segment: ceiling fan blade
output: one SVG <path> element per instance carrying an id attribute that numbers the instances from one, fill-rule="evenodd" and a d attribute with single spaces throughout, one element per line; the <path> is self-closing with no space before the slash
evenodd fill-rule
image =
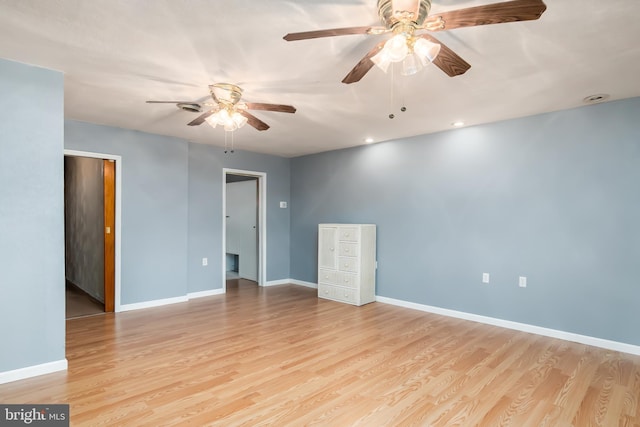
<path id="1" fill-rule="evenodd" d="M 190 126 L 196 126 L 202 124 L 205 120 L 207 118 L 217 111 L 214 109 L 212 109 L 208 111 L 199 116 L 195 119 L 187 124 Z"/>
<path id="2" fill-rule="evenodd" d="M 430 15 L 425 21 L 424 26 L 432 31 L 448 30 L 457 28 L 493 24 L 532 20 L 539 19 L 546 9 L 545 3 L 541 0 L 514 0 L 505 2 L 456 10 L 439 14 Z M 437 25 L 440 21 L 441 25 Z"/>
<path id="3" fill-rule="evenodd" d="M 374 65 L 370 58 L 376 55 L 383 47 L 386 42 L 386 40 L 379 43 L 364 56 L 356 65 L 345 77 L 342 81 L 342 83 L 349 84 L 357 82 L 361 80 L 364 76 Z"/>
<path id="4" fill-rule="evenodd" d="M 472 66 L 468 63 L 440 41 L 428 34 L 420 34 L 419 36 L 433 43 L 438 43 L 441 47 L 440 52 L 433 61 L 434 66 L 435 65 L 452 78 L 453 77 L 464 74 Z"/>
<path id="5" fill-rule="evenodd" d="M 238 112 L 246 118 L 247 118 L 248 122 L 247 123 L 259 131 L 264 131 L 270 128 L 270 126 L 253 115 L 245 110 L 238 110 Z"/>
<path id="6" fill-rule="evenodd" d="M 296 113 L 296 108 L 292 106 L 288 105 L 279 104 L 257 103 L 246 102 L 247 109 L 258 110 L 262 110 L 279 112 L 292 113 Z"/>
<path id="7" fill-rule="evenodd" d="M 287 41 L 293 41 L 317 38 L 339 36 L 345 35 L 368 34 L 372 26 L 364 26 L 362 27 L 353 27 L 332 29 L 312 31 L 293 33 L 288 33 L 282 38 Z"/>

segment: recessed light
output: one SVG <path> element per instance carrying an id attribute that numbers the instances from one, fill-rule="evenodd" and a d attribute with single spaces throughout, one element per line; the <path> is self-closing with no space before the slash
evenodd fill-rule
<path id="1" fill-rule="evenodd" d="M 373 143 L 374 141 L 374 139 L 370 137 L 369 137 L 364 140 L 364 142 L 370 144 L 368 143 Z"/>
<path id="2" fill-rule="evenodd" d="M 462 121 L 456 121 L 451 124 L 451 125 L 455 127 L 460 127 L 464 126 L 465 123 Z"/>
<path id="3" fill-rule="evenodd" d="M 582 102 L 589 103 L 595 103 L 602 102 L 608 99 L 610 95 L 608 94 L 596 94 L 585 97 Z"/>

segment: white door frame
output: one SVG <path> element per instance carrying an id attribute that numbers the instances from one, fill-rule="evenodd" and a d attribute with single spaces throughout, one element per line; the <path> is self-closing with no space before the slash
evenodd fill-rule
<path id="1" fill-rule="evenodd" d="M 121 197 L 122 175 L 122 157 L 118 155 L 71 150 L 64 149 L 64 156 L 93 158 L 111 160 L 115 161 L 115 239 L 115 259 L 114 312 L 121 312 L 121 221 Z"/>
<path id="2" fill-rule="evenodd" d="M 226 178 L 227 174 L 251 176 L 257 178 L 258 182 L 258 257 L 258 286 L 266 286 L 266 201 L 266 196 L 267 174 L 263 172 L 235 169 L 223 168 L 222 177 L 222 262 L 221 267 L 222 275 L 223 291 L 226 292 Z"/>

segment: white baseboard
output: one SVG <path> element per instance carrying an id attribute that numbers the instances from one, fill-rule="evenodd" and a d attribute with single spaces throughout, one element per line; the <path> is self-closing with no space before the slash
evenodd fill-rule
<path id="1" fill-rule="evenodd" d="M 263 286 L 275 286 L 279 285 L 290 284 L 312 288 L 317 289 L 317 284 L 310 282 L 309 282 L 293 279 L 287 278 L 289 279 L 284 279 L 265 282 L 267 283 Z"/>
<path id="2" fill-rule="evenodd" d="M 148 308 L 157 307 L 171 304 L 184 302 L 188 301 L 188 297 L 186 295 L 184 296 L 176 297 L 157 300 L 147 301 L 138 303 L 128 304 L 124 304 L 120 306 L 120 311 L 122 312 L 141 309 Z"/>
<path id="3" fill-rule="evenodd" d="M 60 371 L 65 371 L 68 367 L 68 363 L 66 359 L 56 361 L 27 367 L 4 372 L 0 372 L 0 384 L 3 384 L 28 378 Z"/>
<path id="4" fill-rule="evenodd" d="M 223 294 L 226 292 L 223 288 L 217 288 L 219 289 L 215 289 L 202 291 L 188 293 L 187 296 L 188 300 L 204 297 Z"/>
<path id="5" fill-rule="evenodd" d="M 275 286 L 286 284 L 290 284 L 291 283 L 291 279 L 282 279 L 278 280 L 266 281 L 263 285 L 264 287 Z"/>
<path id="6" fill-rule="evenodd" d="M 505 320 L 463 312 L 399 300 L 380 296 L 376 296 L 376 301 L 403 307 L 446 316 L 482 323 L 505 328 L 574 342 L 588 345 L 635 355 L 640 355 L 640 346 L 597 338 L 573 333 Z"/>
<path id="7" fill-rule="evenodd" d="M 295 285 L 307 287 L 317 289 L 318 287 L 319 286 L 315 283 L 309 282 L 293 279 L 288 279 L 290 283 Z"/>

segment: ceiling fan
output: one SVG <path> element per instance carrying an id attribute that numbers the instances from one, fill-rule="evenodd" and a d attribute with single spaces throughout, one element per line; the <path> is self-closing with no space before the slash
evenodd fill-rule
<path id="1" fill-rule="evenodd" d="M 180 101 L 145 101 L 149 103 L 173 103 L 180 109 L 192 112 L 202 112 L 204 107 L 213 107 L 187 124 L 191 126 L 198 126 L 206 121 L 214 127 L 221 125 L 227 131 L 235 131 L 247 123 L 259 131 L 267 130 L 270 126 L 246 110 L 260 110 L 291 113 L 296 113 L 296 108 L 289 105 L 262 103 L 240 102 L 243 91 L 239 86 L 227 83 L 216 83 L 209 86 L 210 93 L 214 102 Z"/>
<path id="2" fill-rule="evenodd" d="M 429 15 L 432 0 L 377 0 L 378 14 L 384 26 L 365 26 L 290 33 L 282 37 L 287 41 L 292 41 L 335 36 L 358 34 L 376 35 L 390 33 L 394 34 L 392 38 L 379 43 L 365 55 L 345 77 L 342 82 L 348 84 L 358 82 L 375 64 L 385 72 L 392 62 L 402 62 L 402 74 L 409 75 L 415 73 L 430 62 L 452 77 L 463 74 L 472 66 L 429 33 L 465 27 L 539 19 L 547 7 L 542 0 L 515 0 L 481 6 L 466 8 L 438 14 Z"/>

